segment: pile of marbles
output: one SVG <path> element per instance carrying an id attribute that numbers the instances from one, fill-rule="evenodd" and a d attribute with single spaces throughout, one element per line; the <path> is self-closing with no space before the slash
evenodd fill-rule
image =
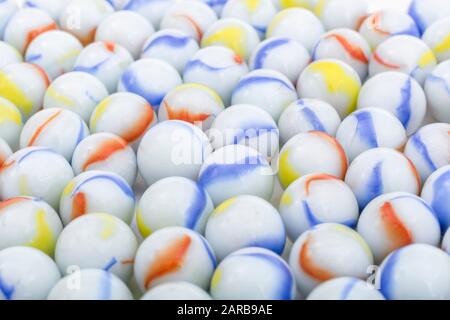
<path id="1" fill-rule="evenodd" d="M 157 299 L 338 299 L 450 299 L 450 2 L 446 0 L 412 0 L 408 12 L 385 10 L 370 12 L 366 0 L 35 0 L 25 1 L 0 0 L 0 299 L 92 299 L 96 300 Z"/>

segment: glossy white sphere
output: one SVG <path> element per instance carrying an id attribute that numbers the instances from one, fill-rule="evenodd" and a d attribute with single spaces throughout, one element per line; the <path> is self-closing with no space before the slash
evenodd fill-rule
<path id="1" fill-rule="evenodd" d="M 228 199 L 218 205 L 207 221 L 205 236 L 215 253 L 218 261 L 222 260 L 228 255 L 236 250 L 248 247 L 261 247 L 272 251 L 279 255 L 281 254 L 284 248 L 286 239 L 285 229 L 281 218 L 277 210 L 268 202 L 261 198 L 250 195 L 242 195 Z"/>
<path id="2" fill-rule="evenodd" d="M 411 76 L 418 81 L 420 85 L 423 85 L 426 78 L 436 65 L 437 61 L 434 54 L 424 41 L 410 35 L 398 35 L 389 38 L 384 41 L 374 50 L 369 63 L 369 76 L 373 76 L 380 73 L 388 71 L 396 71 L 404 73 Z"/>
<path id="3" fill-rule="evenodd" d="M 433 116 L 437 121 L 443 122 L 450 123 L 450 61 L 444 61 L 435 68 L 432 73 L 428 75 L 427 79 L 426 79 L 424 88 L 427 99 L 428 105 Z"/>
<path id="4" fill-rule="evenodd" d="M 24 7 L 37 8 L 47 12 L 49 14 L 50 14 L 53 19 L 57 20 L 59 17 L 64 8 L 71 0 L 28 0 L 30 1 L 25 1 L 23 4 Z"/>
<path id="5" fill-rule="evenodd" d="M 41 300 L 45 299 L 52 288 L 57 282 L 61 276 L 57 266 L 51 258 L 42 252 L 36 249 L 27 247 L 11 247 L 0 251 L 0 268 L 1 272 L 0 277 L 2 285 L 2 290 L 0 290 L 0 300 Z"/>
<path id="6" fill-rule="evenodd" d="M 133 11 L 141 15 L 147 19 L 155 28 L 158 28 L 161 20 L 165 13 L 173 4 L 178 3 L 173 0 L 145 1 L 139 0 L 108 0 L 112 3 L 117 2 L 121 2 L 119 6 L 116 5 L 116 10 L 118 6 L 120 9 Z"/>
<path id="7" fill-rule="evenodd" d="M 181 282 L 171 282 L 160 284 L 149 290 L 141 297 L 141 300 L 212 300 L 211 296 L 204 290 L 197 286 L 193 284 L 186 282 L 179 281 Z"/>
<path id="8" fill-rule="evenodd" d="M 223 8 L 221 15 L 222 18 L 236 18 L 240 20 L 244 21 L 250 24 L 257 32 L 260 38 L 264 38 L 267 27 L 277 12 L 272 0 L 256 0 L 255 2 L 251 3 L 246 2 L 246 0 L 231 0 L 226 2 Z"/>
<path id="9" fill-rule="evenodd" d="M 108 91 L 102 82 L 92 75 L 85 72 L 68 72 L 54 80 L 47 89 L 44 97 L 43 108 L 63 108 L 75 112 L 88 124 L 91 115 L 96 105 L 101 101 L 108 96 Z"/>
<path id="10" fill-rule="evenodd" d="M 44 200 L 54 208 L 57 208 L 60 196 L 65 186 L 73 177 L 73 172 L 71 167 L 64 157 L 49 148 L 39 147 L 28 147 L 18 151 L 9 157 L 5 162 L 0 173 L 0 195 L 2 199 L 7 199 L 19 196 L 30 196 L 40 198 Z"/>
<path id="11" fill-rule="evenodd" d="M 260 69 L 269 69 L 277 71 L 283 74 L 294 84 L 295 84 L 300 74 L 310 61 L 310 56 L 308 51 L 298 42 L 287 37 L 272 37 L 261 42 L 254 50 L 249 60 L 249 66 L 251 70 Z"/>
<path id="12" fill-rule="evenodd" d="M 22 130 L 23 126 L 22 114 L 19 110 L 13 103 L 8 100 L 4 98 L 0 97 L 0 138 L 6 142 L 12 150 L 17 150 L 19 147 L 20 134 Z"/>
<path id="13" fill-rule="evenodd" d="M 398 191 L 408 192 L 416 195 L 420 192 L 421 184 L 420 177 L 414 165 L 408 158 L 398 151 L 388 148 L 373 148 L 362 153 L 354 159 L 348 169 L 345 179 L 346 184 L 352 189 L 358 201 L 359 206 L 361 210 L 372 200 L 378 196 L 387 193 Z"/>
<path id="14" fill-rule="evenodd" d="M 3 41 L 0 41 L 0 55 L 2 56 L 2 60 L 0 62 L 0 68 L 2 68 L 7 65 L 17 63 L 23 62 L 23 58 L 19 51 L 14 47 L 8 43 Z M 1 35 L 0 38 L 1 40 Z"/>
<path id="15" fill-rule="evenodd" d="M 450 165 L 442 167 L 431 174 L 426 181 L 422 189 L 421 196 L 433 209 L 437 215 L 438 218 L 441 225 L 441 229 L 443 232 L 450 227 L 450 208 L 448 205 L 448 200 L 450 196 Z"/>
<path id="16" fill-rule="evenodd" d="M 322 59 L 314 62 L 307 66 L 302 72 L 297 82 L 297 91 L 300 98 L 314 98 L 322 100 L 332 105 L 338 112 L 342 119 L 355 110 L 359 92 L 361 85 L 361 81 L 356 71 L 346 63 L 335 59 Z"/>
<path id="17" fill-rule="evenodd" d="M 205 226 L 208 218 L 214 209 L 212 201 L 210 197 L 202 187 L 194 181 L 186 178 L 173 176 L 158 181 L 151 185 L 144 193 L 141 198 L 137 207 L 136 219 L 139 232 L 145 238 L 155 231 L 166 227 L 177 226 L 182 226 L 204 234 Z"/>
<path id="18" fill-rule="evenodd" d="M 429 176 L 431 174 L 439 168 L 450 164 L 450 124 L 446 123 L 432 123 L 421 128 L 413 135 L 409 139 L 404 150 L 404 154 L 412 161 L 420 175 L 422 181 L 424 182 Z"/>
<path id="19" fill-rule="evenodd" d="M 24 54 L 29 45 L 37 36 L 48 31 L 57 29 L 57 25 L 50 15 L 45 11 L 35 8 L 24 8 L 19 10 L 13 15 L 9 19 L 4 30 L 3 40 L 15 47 L 21 54 Z"/>
<path id="20" fill-rule="evenodd" d="M 320 36 L 326 31 L 318 18 L 311 12 L 302 8 L 288 8 L 277 13 L 268 26 L 266 34 L 266 38 L 279 37 L 286 37 L 291 38 L 297 41 L 302 45 L 311 53 Z"/>
<path id="21" fill-rule="evenodd" d="M 0 5 L 0 38 L 3 39 L 4 33 L 4 31 L 9 20 L 19 9 L 18 3 L 14 0 L 4 0 Z"/>
<path id="22" fill-rule="evenodd" d="M 157 122 L 157 118 L 155 112 L 149 103 L 142 97 L 136 94 L 128 92 L 120 92 L 111 95 L 102 100 L 95 108 L 90 118 L 89 126 L 92 133 L 108 132 L 116 135 L 124 139 L 127 143 L 137 145 L 145 133 Z"/>
<path id="23" fill-rule="evenodd" d="M 116 92 L 118 82 L 122 74 L 125 70 L 133 61 L 131 54 L 123 47 L 121 45 L 106 41 L 107 42 L 94 42 L 83 49 L 76 60 L 73 70 L 89 73 L 99 79 L 103 83 L 110 93 Z"/>
<path id="24" fill-rule="evenodd" d="M 50 79 L 54 79 L 63 74 L 72 70 L 74 66 L 75 62 L 83 47 L 79 40 L 69 33 L 63 31 L 55 30 L 53 31 L 45 32 L 35 38 L 30 44 L 27 49 L 24 57 L 26 62 L 35 64 L 41 67 L 46 72 Z"/>
<path id="25" fill-rule="evenodd" d="M 251 104 L 236 104 L 226 109 L 220 113 L 214 121 L 209 131 L 209 135 L 213 148 L 216 150 L 226 145 L 235 144 L 245 145 L 255 149 L 269 159 L 278 153 L 279 143 L 279 134 L 277 126 L 270 114 L 256 106 Z"/>
<path id="26" fill-rule="evenodd" d="M 358 222 L 357 231 L 367 242 L 373 252 L 376 263 L 381 263 L 386 256 L 393 251 L 407 245 L 414 243 L 423 243 L 435 246 L 439 245 L 441 237 L 441 232 L 438 220 L 432 208 L 422 199 L 415 195 L 403 192 L 395 192 L 382 195 L 374 199 L 366 206 L 362 212 Z"/>
<path id="27" fill-rule="evenodd" d="M 368 10 L 368 5 L 366 1 L 354 0 L 328 0 L 324 1 L 323 5 L 317 4 L 316 11 L 324 26 L 328 30 L 339 28 L 349 28 L 357 30 L 367 14 Z"/>
<path id="28" fill-rule="evenodd" d="M 125 140 L 111 133 L 98 133 L 90 136 L 80 142 L 74 152 L 72 160 L 72 166 L 75 174 L 78 175 L 84 171 L 97 170 L 112 172 L 118 174 L 127 181 L 130 186 L 134 184 L 137 174 L 137 162 L 135 153 Z"/>
<path id="29" fill-rule="evenodd" d="M 37 198 L 27 197 L 16 197 L 0 202 L 0 250 L 10 247 L 17 246 L 26 246 L 33 247 L 42 251 L 51 257 L 53 257 L 56 241 L 63 228 L 62 224 L 57 212 L 49 205 L 43 201 Z"/>
<path id="30" fill-rule="evenodd" d="M 226 107 L 230 105 L 231 95 L 234 88 L 242 77 L 248 72 L 248 67 L 244 61 L 230 49 L 224 47 L 212 46 L 199 50 L 189 61 L 186 65 L 184 70 L 183 77 L 185 83 L 198 83 L 209 87 L 218 93 Z"/>
<path id="31" fill-rule="evenodd" d="M 7 143 L 1 137 L 0 139 L 0 167 L 3 166 L 3 165 L 7 158 L 11 156 L 13 153 L 13 152 Z"/>
<path id="32" fill-rule="evenodd" d="M 132 275 L 134 258 L 138 247 L 138 242 L 133 232 L 129 226 L 117 217 L 103 213 L 92 213 L 77 218 L 67 225 L 61 233 L 57 241 L 55 251 L 55 260 L 61 272 L 64 274 L 70 273 L 70 269 L 75 266 L 81 269 L 102 269 L 114 274 L 126 282 L 130 279 Z"/>
<path id="33" fill-rule="evenodd" d="M 74 150 L 81 141 L 89 135 L 89 130 L 86 124 L 79 115 L 66 109 L 55 108 L 41 110 L 33 115 L 25 124 L 20 136 L 20 147 L 23 148 L 35 146 L 47 147 L 52 149 L 63 156 L 69 161 L 71 160 Z"/>
<path id="34" fill-rule="evenodd" d="M 161 103 L 158 113 L 158 117 L 159 121 L 170 120 L 182 120 L 193 124 L 200 127 L 204 131 L 208 130 L 216 117 L 224 110 L 224 106 L 222 100 L 215 91 L 204 85 L 196 83 L 187 83 L 176 87 L 167 93 Z"/>
<path id="35" fill-rule="evenodd" d="M 369 267 L 373 265 L 373 257 L 369 247 L 362 237 L 354 230 L 341 224 L 327 223 L 316 226 L 311 230 L 305 232 L 296 240 L 292 248 L 289 258 L 289 263 L 296 279 L 298 289 L 302 295 L 307 296 L 315 287 L 328 280 L 340 277 L 353 277 L 363 279 L 367 277 L 369 273 Z"/>
<path id="36" fill-rule="evenodd" d="M 254 195 L 267 200 L 271 198 L 274 186 L 274 173 L 266 158 L 254 149 L 246 146 L 236 144 L 226 146 L 217 150 L 206 159 L 199 172 L 198 181 L 205 189 L 211 197 L 215 206 L 232 197 L 240 195 Z"/>
<path id="37" fill-rule="evenodd" d="M 371 52 L 371 49 L 364 37 L 354 30 L 346 28 L 337 28 L 339 29 L 334 29 L 322 35 L 320 39 L 315 46 L 312 55 L 312 60 L 329 59 L 335 59 L 340 60 L 346 63 L 354 69 L 362 80 L 366 79 L 368 71 L 368 65 Z"/>
<path id="38" fill-rule="evenodd" d="M 298 178 L 304 175 L 315 173 L 329 174 L 343 179 L 347 171 L 348 164 L 348 160 L 344 150 L 337 140 L 325 133 L 320 131 L 311 131 L 304 133 L 299 133 L 286 142 L 280 152 L 278 160 L 278 176 L 282 186 L 285 188 L 287 187 Z"/>
<path id="39" fill-rule="evenodd" d="M 322 223 L 338 223 L 352 227 L 356 226 L 359 216 L 358 204 L 352 190 L 342 181 L 333 176 L 324 174 L 311 174 L 302 177 L 294 181 L 283 193 L 280 200 L 279 209 L 282 218 L 288 235 L 291 240 L 295 241 L 302 233 L 315 226 Z"/>
<path id="40" fill-rule="evenodd" d="M 199 50 L 199 46 L 195 39 L 187 33 L 177 29 L 163 29 L 150 36 L 145 43 L 142 49 L 141 58 L 153 58 L 163 60 L 172 66 L 181 74 L 183 71 L 186 64 L 193 55 Z M 154 1 L 157 2 L 169 2 L 164 0 L 165 1 Z"/>
<path id="41" fill-rule="evenodd" d="M 106 17 L 100 24 L 97 29 L 95 36 L 95 41 L 110 41 L 119 44 L 128 50 L 136 60 L 140 55 L 141 50 L 146 40 L 154 31 L 154 27 L 142 16 L 134 12 L 126 10 L 128 11 L 118 11 Z"/>
<path id="42" fill-rule="evenodd" d="M 382 294 L 372 285 L 358 278 L 344 277 L 340 277 L 325 282 L 318 286 L 308 295 L 307 300 L 385 300 Z"/>
<path id="43" fill-rule="evenodd" d="M 278 121 L 281 143 L 283 144 L 299 133 L 311 131 L 322 131 L 334 137 L 341 121 L 339 115 L 332 105 L 324 101 L 316 99 L 306 99 L 299 99 L 289 105 L 282 113 Z"/>
<path id="44" fill-rule="evenodd" d="M 450 300 L 450 294 L 450 256 L 443 251 L 435 247 L 424 244 L 415 244 L 399 249 L 390 254 L 382 263 L 377 273 L 377 282 L 383 295 L 390 300 Z"/>
<path id="45" fill-rule="evenodd" d="M 135 196 L 133 190 L 123 178 L 117 174 L 112 172 L 92 170 L 82 173 L 70 181 L 65 188 L 61 196 L 59 208 L 59 213 L 64 224 L 66 225 L 76 218 L 85 214 L 100 212 L 110 214 L 119 218 L 128 224 L 131 223 L 134 214 L 135 206 Z"/>
<path id="46" fill-rule="evenodd" d="M 218 266 L 213 276 L 211 283 L 211 295 L 214 299 L 221 300 L 294 300 L 296 293 L 296 289 L 294 277 L 288 265 L 282 258 L 271 251 L 266 249 L 255 247 L 251 247 L 238 250 L 227 256 Z"/>
<path id="47" fill-rule="evenodd" d="M 358 99 L 358 109 L 367 108 L 380 108 L 388 111 L 396 116 L 404 126 L 408 135 L 413 134 L 421 125 L 426 113 L 427 103 L 424 92 L 419 83 L 409 75 L 398 72 L 391 72 L 387 71 L 376 75 L 369 79 L 362 87 Z"/>
<path id="48" fill-rule="evenodd" d="M 112 14 L 114 10 L 109 1 L 99 0 L 72 0 L 65 5 L 59 17 L 59 24 L 63 30 L 69 32 L 79 39 L 84 47 L 94 41 L 95 35 L 97 28 L 106 17 Z"/>
<path id="49" fill-rule="evenodd" d="M 159 59 L 148 58 L 139 60 L 129 65 L 120 78 L 117 89 L 118 92 L 129 92 L 137 94 L 146 99 L 155 110 L 158 110 L 160 104 L 164 97 L 169 91 L 182 84 L 182 80 L 176 69 L 169 64 Z"/>
<path id="50" fill-rule="evenodd" d="M 170 28 L 171 29 L 177 29 L 185 32 L 194 38 L 198 42 L 200 42 L 208 27 L 212 24 L 217 21 L 217 15 L 208 5 L 199 1 L 194 1 L 186 0 L 188 1 L 176 2 L 166 11 L 161 20 L 160 25 L 161 30 Z"/>
<path id="51" fill-rule="evenodd" d="M 210 25 L 203 35 L 201 42 L 201 47 L 214 46 L 220 46 L 227 47 L 244 60 L 248 60 L 252 52 L 259 42 L 259 38 L 255 29 L 249 24 L 241 20 L 234 18 L 223 18 Z"/>
<path id="52" fill-rule="evenodd" d="M 26 63 L 17 63 L 15 64 L 7 65 L 0 70 L 0 97 L 7 99 L 17 107 L 22 114 L 23 121 L 25 121 L 42 107 L 45 92 L 50 83 L 50 81 L 46 73 L 37 65 Z"/>
<path id="53" fill-rule="evenodd" d="M 207 157 L 211 153 L 212 149 L 207 136 L 197 127 L 187 122 L 176 120 L 169 120 L 160 123 L 151 128 L 145 135 L 142 140 L 137 153 L 137 158 L 139 171 L 149 186 L 162 178 L 173 176 L 180 176 L 196 180 L 201 167 Z"/>
<path id="54" fill-rule="evenodd" d="M 185 281 L 196 285 L 205 290 L 209 287 L 210 280 L 216 266 L 216 260 L 213 251 L 205 239 L 197 233 L 191 230 L 181 227 L 169 227 L 157 231 L 145 239 L 137 251 L 134 268 L 135 277 L 140 289 L 144 292 L 151 288 L 164 283 L 181 281 Z"/>
<path id="55" fill-rule="evenodd" d="M 297 99 L 297 93 L 295 88 L 286 76 L 276 71 L 268 69 L 257 69 L 249 73 L 242 77 L 233 90 L 231 98 L 231 105 L 242 104 L 251 104 L 261 108 L 269 113 L 276 122 L 278 119 L 287 106 Z"/>
<path id="56" fill-rule="evenodd" d="M 450 48 L 448 44 L 448 40 L 450 36 L 450 12 L 448 17 L 438 20 L 428 27 L 422 36 L 422 40 L 431 48 L 439 62 L 443 62 L 446 60 L 450 59 Z"/>
<path id="57" fill-rule="evenodd" d="M 132 294 L 126 285 L 116 276 L 113 273 L 98 269 L 85 269 L 81 270 L 74 270 L 74 272 L 66 276 L 56 283 L 50 292 L 47 298 L 49 300 L 133 300 Z"/>
<path id="58" fill-rule="evenodd" d="M 405 129 L 400 121 L 393 115 L 387 111 L 379 108 L 366 108 L 355 111 L 344 119 L 337 130 L 336 137 L 344 149 L 348 157 L 350 162 L 357 156 L 363 152 L 370 149 L 380 147 L 385 147 L 398 150 L 402 150 L 406 142 L 407 138 Z"/>
<path id="59" fill-rule="evenodd" d="M 419 31 L 417 26 L 413 19 L 408 14 L 394 10 L 388 9 L 377 11 L 367 16 L 362 23 L 359 29 L 359 33 L 365 38 L 373 49 L 374 49 L 381 43 L 389 37 L 401 34 L 408 34 L 414 36 L 419 37 Z"/>

